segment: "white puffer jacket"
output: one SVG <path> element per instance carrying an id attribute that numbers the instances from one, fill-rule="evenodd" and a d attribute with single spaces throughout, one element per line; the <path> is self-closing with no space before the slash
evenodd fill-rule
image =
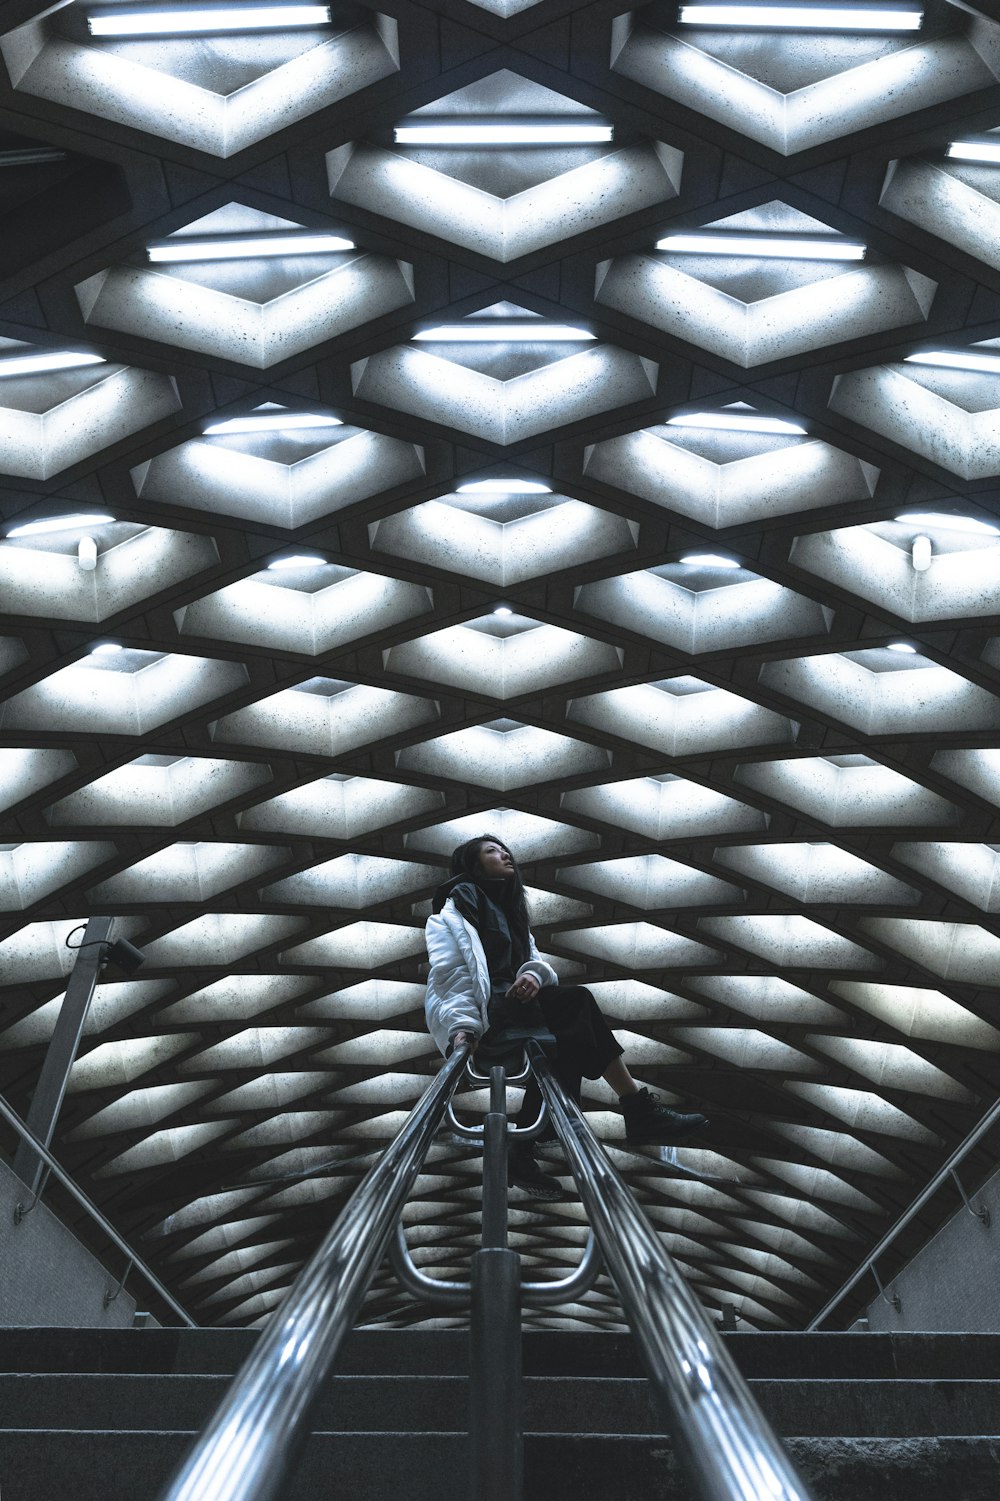
<path id="1" fill-rule="evenodd" d="M 474 926 L 462 917 L 450 896 L 440 912 L 427 919 L 425 930 L 430 969 L 425 1001 L 427 1025 L 441 1053 L 446 1053 L 451 1039 L 458 1030 L 466 1030 L 479 1038 L 488 1029 L 487 1010 L 490 994 L 489 972 L 481 940 Z M 558 975 L 539 955 L 533 936 L 529 932 L 530 957 L 517 971 L 518 976 L 529 973 L 535 976 L 541 986 L 558 984 Z"/>

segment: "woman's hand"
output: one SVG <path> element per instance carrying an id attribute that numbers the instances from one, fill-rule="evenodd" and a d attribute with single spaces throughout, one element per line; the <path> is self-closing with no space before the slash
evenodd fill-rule
<path id="1" fill-rule="evenodd" d="M 516 1000 L 522 1003 L 526 1003 L 532 1000 L 538 993 L 541 987 L 537 978 L 529 972 L 520 975 L 506 993 L 506 998 Z"/>

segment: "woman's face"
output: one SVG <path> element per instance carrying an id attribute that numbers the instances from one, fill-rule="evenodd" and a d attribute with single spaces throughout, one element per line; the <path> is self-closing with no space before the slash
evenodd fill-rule
<path id="1" fill-rule="evenodd" d="M 514 863 L 510 852 L 499 842 L 490 840 L 483 843 L 478 849 L 478 867 L 481 874 L 488 879 L 502 879 L 514 876 Z"/>

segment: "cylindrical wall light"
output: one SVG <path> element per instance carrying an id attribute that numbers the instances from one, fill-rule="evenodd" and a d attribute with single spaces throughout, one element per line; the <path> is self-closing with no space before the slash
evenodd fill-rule
<path id="1" fill-rule="evenodd" d="M 931 566 L 932 556 L 932 547 L 931 540 L 927 535 L 921 534 L 912 539 L 911 558 L 913 569 L 920 572 L 926 571 Z"/>

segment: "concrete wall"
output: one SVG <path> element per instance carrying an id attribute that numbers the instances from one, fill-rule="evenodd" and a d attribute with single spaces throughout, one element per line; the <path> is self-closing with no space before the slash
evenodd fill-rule
<path id="1" fill-rule="evenodd" d="M 1000 1170 L 970 1198 L 977 1208 L 983 1205 L 990 1210 L 991 1224 L 987 1229 L 965 1209 L 953 1184 L 942 1185 L 939 1195 L 952 1194 L 958 1207 L 953 1215 L 893 1280 L 884 1284 L 889 1300 L 895 1292 L 902 1301 L 898 1314 L 888 1302 L 876 1297 L 866 1310 L 871 1331 L 953 1331 L 1000 1332 Z"/>
<path id="2" fill-rule="evenodd" d="M 136 1302 L 125 1290 L 105 1309 L 104 1294 L 117 1286 L 124 1268 L 124 1257 L 110 1244 L 104 1267 L 41 1201 L 17 1226 L 13 1217 L 16 1204 L 27 1200 L 27 1191 L 6 1163 L 0 1162 L 0 1326 L 131 1327 Z"/>

